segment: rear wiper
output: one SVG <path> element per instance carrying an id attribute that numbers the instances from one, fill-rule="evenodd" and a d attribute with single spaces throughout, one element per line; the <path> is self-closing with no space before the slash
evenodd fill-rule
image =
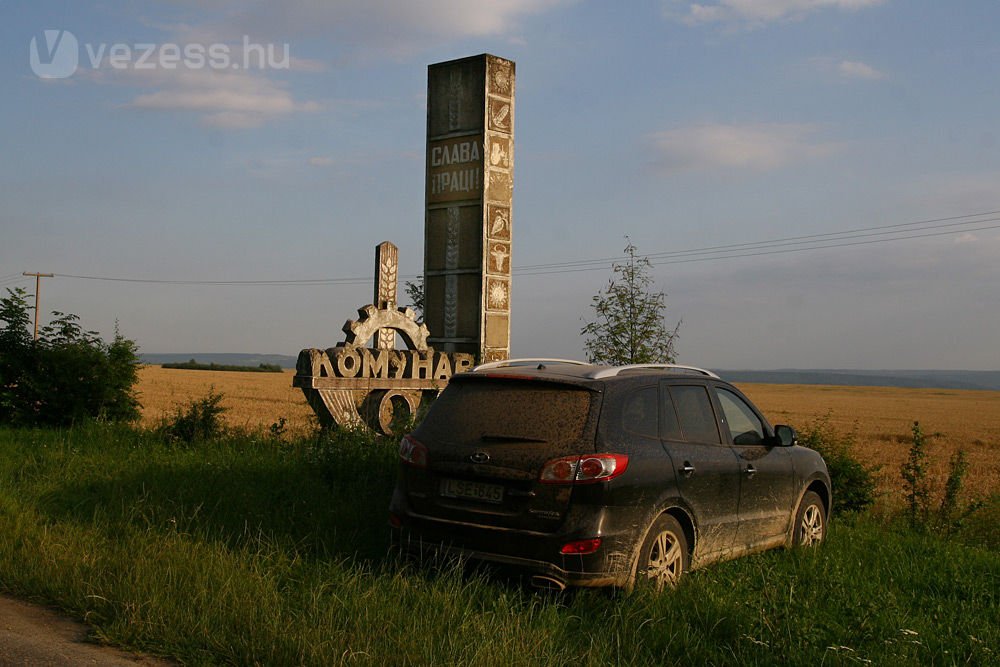
<path id="1" fill-rule="evenodd" d="M 547 443 L 548 441 L 544 439 L 521 436 L 509 435 L 483 434 L 480 438 L 482 442 L 492 442 L 496 443 L 517 442 L 542 443 Z"/>

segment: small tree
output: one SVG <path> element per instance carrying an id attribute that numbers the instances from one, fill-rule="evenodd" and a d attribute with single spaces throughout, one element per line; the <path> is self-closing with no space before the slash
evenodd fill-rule
<path id="1" fill-rule="evenodd" d="M 22 425 L 67 425 L 82 419 L 97 418 L 112 421 L 130 421 L 139 418 L 139 404 L 135 390 L 139 360 L 135 343 L 116 332 L 114 340 L 107 344 L 94 332 L 86 331 L 78 324 L 76 315 L 55 312 L 53 321 L 41 329 L 37 342 L 32 340 L 27 294 L 24 290 L 8 291 L 8 295 L 0 300 L 0 423 Z"/>
<path id="2" fill-rule="evenodd" d="M 0 299 L 0 423 L 9 423 L 22 410 L 24 387 L 29 370 L 34 364 L 34 359 L 31 329 L 31 320 L 28 313 L 27 294 L 22 288 L 14 290 L 7 289 L 8 296 Z"/>
<path id="3" fill-rule="evenodd" d="M 907 504 L 907 512 L 911 527 L 920 528 L 927 525 L 930 509 L 930 483 L 928 479 L 926 444 L 926 440 L 918 421 L 912 424 L 912 442 L 906 462 L 901 466 L 901 472 L 904 482 L 904 487 Z"/>
<path id="4" fill-rule="evenodd" d="M 637 255 L 636 248 L 630 241 L 624 250 L 627 260 L 612 266 L 612 275 L 606 288 L 592 298 L 592 306 L 596 314 L 595 321 L 586 323 L 580 334 L 586 337 L 584 348 L 590 362 L 617 365 L 645 363 L 673 363 L 675 359 L 675 345 L 681 321 L 670 331 L 666 325 L 664 316 L 666 293 L 652 291 L 653 281 L 648 272 L 652 266 L 648 258 Z"/>
<path id="5" fill-rule="evenodd" d="M 417 281 L 405 281 L 404 290 L 410 301 L 409 307 L 413 309 L 417 317 L 417 322 L 422 323 L 424 319 L 425 293 L 423 276 L 418 276 Z"/>

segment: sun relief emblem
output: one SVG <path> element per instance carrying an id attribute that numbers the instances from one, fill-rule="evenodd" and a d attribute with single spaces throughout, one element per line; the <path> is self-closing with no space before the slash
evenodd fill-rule
<path id="1" fill-rule="evenodd" d="M 503 309 L 507 307 L 508 299 L 508 290 L 505 283 L 498 281 L 491 281 L 488 291 L 488 304 L 491 308 L 498 309 Z"/>
<path id="2" fill-rule="evenodd" d="M 493 82 L 493 87 L 495 92 L 506 95 L 510 95 L 511 85 L 511 68 L 509 63 L 505 62 L 495 62 L 492 76 Z"/>

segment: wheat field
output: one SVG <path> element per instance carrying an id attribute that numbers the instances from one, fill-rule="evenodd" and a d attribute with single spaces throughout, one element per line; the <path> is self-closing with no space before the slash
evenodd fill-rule
<path id="1" fill-rule="evenodd" d="M 226 408 L 225 419 L 228 425 L 253 429 L 266 428 L 283 417 L 290 432 L 300 433 L 312 429 L 315 424 L 313 413 L 307 404 L 301 390 L 291 386 L 294 372 L 289 370 L 279 373 L 166 369 L 159 366 L 145 366 L 140 369 L 138 389 L 143 407 L 142 420 L 145 425 L 152 426 L 192 400 L 202 398 L 212 391 L 225 395 L 221 405 Z"/>
<path id="2" fill-rule="evenodd" d="M 795 385 L 741 384 L 741 388 L 758 406 L 773 424 L 784 423 L 800 428 L 826 417 L 838 431 L 855 433 L 855 454 L 864 464 L 880 466 L 880 487 L 890 505 L 899 503 L 899 469 L 908 454 L 913 421 L 919 421 L 928 441 L 931 476 L 939 489 L 943 488 L 950 456 L 961 448 L 966 452 L 970 466 L 965 488 L 970 495 L 983 495 L 1000 492 L 1000 392 L 959 390 Z M 154 425 L 177 408 L 214 390 L 224 395 L 223 405 L 229 410 L 224 417 L 230 425 L 249 428 L 266 428 L 283 417 L 290 433 L 306 433 L 315 427 L 315 420 L 300 390 L 291 387 L 293 372 L 261 373 L 165 369 L 155 365 L 141 368 L 139 387 L 145 425 Z"/>
<path id="3" fill-rule="evenodd" d="M 880 465 L 880 488 L 893 504 L 901 500 L 898 488 L 900 467 L 906 458 L 912 441 L 912 424 L 918 420 L 927 440 L 930 474 L 938 490 L 943 489 L 950 457 L 960 449 L 965 451 L 970 466 L 965 488 L 971 495 L 985 495 L 1000 492 L 1000 392 L 963 390 L 794 385 L 743 384 L 739 387 L 755 402 L 772 423 L 787 423 L 799 428 L 827 416 L 839 432 L 855 434 L 854 453 L 865 465 Z"/>

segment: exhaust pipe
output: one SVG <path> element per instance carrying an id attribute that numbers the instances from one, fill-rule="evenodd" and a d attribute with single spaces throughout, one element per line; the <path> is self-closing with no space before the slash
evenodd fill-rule
<path id="1" fill-rule="evenodd" d="M 531 579 L 531 585 L 539 589 L 550 590 L 561 592 L 566 589 L 566 584 L 563 582 L 553 577 L 545 575 L 534 575 Z"/>

